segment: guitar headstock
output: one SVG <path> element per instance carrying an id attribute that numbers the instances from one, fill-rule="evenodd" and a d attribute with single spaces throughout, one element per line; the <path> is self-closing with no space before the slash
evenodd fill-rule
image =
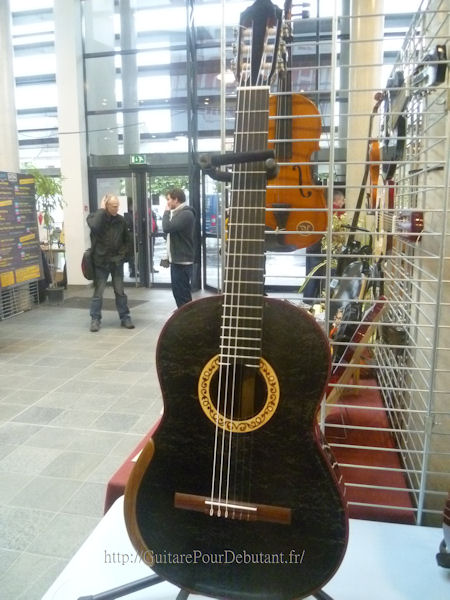
<path id="1" fill-rule="evenodd" d="M 246 9 L 241 15 L 239 26 L 236 78 L 239 85 L 245 85 L 260 86 L 269 85 L 276 69 L 282 20 L 282 10 L 269 0 L 256 0 L 253 5 Z"/>

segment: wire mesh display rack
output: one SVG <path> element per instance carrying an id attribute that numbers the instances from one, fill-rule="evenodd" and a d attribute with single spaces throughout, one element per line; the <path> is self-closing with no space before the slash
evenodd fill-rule
<path id="1" fill-rule="evenodd" d="M 321 148 L 309 159 L 292 165 L 310 169 L 314 177 L 310 189 L 321 189 L 330 199 L 336 186 L 346 188 L 345 219 L 337 219 L 330 201 L 325 210 L 329 221 L 316 257 L 325 264 L 310 277 L 321 284 L 321 291 L 311 298 L 298 292 L 306 277 L 304 253 L 294 264 L 288 257 L 285 272 L 280 261 L 279 278 L 295 285 L 269 292 L 311 310 L 330 336 L 333 328 L 354 332 L 349 336 L 331 338 L 334 372 L 318 419 L 344 474 L 351 516 L 439 526 L 450 486 L 450 389 L 449 278 L 448 188 L 449 184 L 449 98 L 448 63 L 450 16 L 444 0 L 423 1 L 407 28 L 388 29 L 391 23 L 380 4 L 380 13 L 364 13 L 367 3 L 357 3 L 360 14 L 341 14 L 346 3 L 334 2 L 334 15 L 305 22 L 304 10 L 293 3 L 291 19 L 292 38 L 286 47 L 291 56 L 292 92 L 304 94 L 318 106 L 323 127 L 317 141 Z M 351 303 L 360 309 L 349 318 L 336 309 Z M 356 277 L 360 281 L 352 295 L 339 297 L 337 291 L 350 288 Z M 225 109 L 229 114 L 233 99 L 229 93 Z M 394 55 L 389 50 L 395 37 L 398 45 Z M 351 233 L 355 245 L 349 252 L 348 237 Z M 276 253 L 268 252 L 268 262 Z"/>
<path id="2" fill-rule="evenodd" d="M 395 191 L 392 211 L 395 215 L 406 209 L 408 214 L 423 219 L 423 231 L 418 239 L 393 235 L 392 252 L 384 262 L 386 296 L 391 299 L 385 322 L 387 326 L 396 325 L 404 340 L 395 347 L 384 342 L 378 343 L 375 352 L 384 401 L 391 419 L 395 437 L 419 522 L 435 522 L 440 519 L 450 485 L 450 414 L 448 377 L 449 337 L 447 313 L 448 309 L 449 234 L 448 227 L 448 165 L 449 149 L 448 76 L 447 49 L 450 31 L 449 13 L 444 2 L 432 1 L 423 7 L 413 20 L 393 69 L 392 78 L 403 72 L 406 93 L 404 105 L 396 108 L 403 111 L 405 122 L 404 154 L 397 168 L 393 184 Z"/>
<path id="3" fill-rule="evenodd" d="M 13 317 L 26 311 L 31 310 L 34 304 L 38 302 L 39 297 L 38 288 L 38 282 L 37 281 L 29 283 L 22 284 L 0 290 L 0 321 Z"/>
<path id="4" fill-rule="evenodd" d="M 368 231 L 354 234 L 361 244 L 353 259 L 360 260 L 370 267 L 371 293 L 359 296 L 362 312 L 381 302 L 383 306 L 382 314 L 370 336 L 350 346 L 350 355 L 358 355 L 351 378 L 338 380 L 333 391 L 340 418 L 329 427 L 325 410 L 322 424 L 338 457 L 352 451 L 350 462 L 340 462 L 346 471 L 351 505 L 366 508 L 368 517 L 398 520 L 423 524 L 440 522 L 450 484 L 450 444 L 448 380 L 447 370 L 449 341 L 446 314 L 448 303 L 448 174 L 449 140 L 447 50 L 449 31 L 449 14 L 444 2 L 434 1 L 422 5 L 410 25 L 389 77 L 380 91 L 383 95 L 368 142 L 365 167 L 369 166 L 369 176 L 365 184 L 366 200 L 361 208 L 350 205 L 349 214 L 358 209 L 357 226 Z M 359 143 L 359 133 L 350 123 L 354 117 L 361 119 L 361 114 L 352 113 L 352 106 L 359 110 L 358 103 L 349 101 L 347 136 L 345 141 L 335 127 L 336 139 L 330 134 L 330 145 Z M 334 277 L 329 267 L 324 301 L 328 320 L 333 320 L 336 304 L 331 285 L 334 279 L 342 286 L 346 279 L 346 270 Z M 384 424 L 367 418 L 367 382 L 377 390 L 382 402 L 370 410 L 384 412 L 387 418 Z M 350 444 L 353 427 L 361 428 L 372 442 Z M 327 233 L 327 263 L 332 264 L 331 248 L 337 235 L 331 223 Z M 355 153 L 347 152 L 344 168 L 347 176 L 356 166 Z M 333 343 L 336 358 L 340 346 L 348 347 L 346 339 Z M 372 44 L 378 40 L 373 38 L 366 41 L 356 40 L 359 53 L 364 43 Z M 366 378 L 355 379 L 356 367 L 365 372 Z M 365 63 L 365 69 L 374 72 L 379 64 Z M 362 90 L 373 98 L 380 89 Z M 372 19 L 374 15 L 360 15 L 351 19 Z M 337 69 L 344 67 L 337 51 Z M 389 460 L 394 452 L 398 458 L 398 464 Z M 348 31 L 356 31 L 355 23 L 349 23 Z M 336 430 L 341 430 L 341 441 L 336 441 Z M 353 66 L 349 61 L 350 81 Z M 374 114 L 366 112 L 367 121 Z M 330 173 L 337 170 L 330 163 Z M 374 429 L 381 435 L 374 439 Z M 378 143 L 378 153 L 372 151 Z"/>

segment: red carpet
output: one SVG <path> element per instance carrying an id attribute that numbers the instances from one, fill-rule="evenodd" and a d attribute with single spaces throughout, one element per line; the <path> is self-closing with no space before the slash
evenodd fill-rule
<path id="1" fill-rule="evenodd" d="M 393 436 L 389 431 L 378 431 L 379 428 L 390 429 L 390 424 L 383 407 L 383 403 L 374 380 L 361 380 L 361 384 L 369 388 L 342 395 L 339 403 L 352 406 L 348 408 L 340 408 L 338 403 L 333 407 L 326 420 L 325 435 L 339 464 L 342 475 L 346 483 L 346 492 L 350 517 L 357 518 L 411 524 L 415 524 L 415 515 L 404 473 L 388 469 L 403 469 Z M 396 489 L 375 489 L 363 487 L 353 487 L 353 484 L 392 488 Z M 376 504 L 376 507 L 356 505 L 352 503 Z M 379 409 L 377 410 L 360 408 L 365 406 Z M 363 448 L 353 448 L 348 446 L 360 446 Z M 365 429 L 353 429 L 353 427 L 362 427 Z M 392 507 L 404 507 L 399 509 Z"/>

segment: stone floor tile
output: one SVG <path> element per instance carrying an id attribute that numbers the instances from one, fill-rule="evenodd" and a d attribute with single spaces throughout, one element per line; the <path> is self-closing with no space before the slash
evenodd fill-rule
<path id="1" fill-rule="evenodd" d="M 68 559 L 76 552 L 98 523 L 100 518 L 76 514 L 60 513 L 54 516 L 40 531 L 32 540 L 26 549 L 26 551 L 31 553 Z"/>
<path id="2" fill-rule="evenodd" d="M 74 480 L 37 476 L 30 481 L 21 491 L 11 498 L 9 504 L 13 506 L 21 506 L 56 512 L 60 510 L 79 489 L 82 484 L 79 480 Z"/>
<path id="3" fill-rule="evenodd" d="M 94 454 L 79 452 L 75 452 L 63 451 L 56 458 L 43 469 L 42 475 L 46 476 L 66 478 L 72 479 L 85 480 L 91 472 L 101 461 L 103 457 L 101 454 Z"/>

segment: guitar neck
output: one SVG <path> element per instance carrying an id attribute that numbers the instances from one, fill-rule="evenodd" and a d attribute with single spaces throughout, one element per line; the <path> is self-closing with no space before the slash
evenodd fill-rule
<path id="1" fill-rule="evenodd" d="M 266 181 L 267 177 L 264 162 L 236 164 L 232 180 L 232 198 L 229 218 L 225 268 L 222 353 L 224 359 L 241 359 L 258 367 L 261 354 L 262 311 L 264 283 L 265 201 Z M 269 87 L 246 87 L 238 89 L 238 106 L 236 116 L 235 148 L 240 153 L 267 149 L 269 106 Z"/>
<path id="2" fill-rule="evenodd" d="M 396 235 L 408 241 L 417 242 L 424 228 L 424 216 L 422 211 L 409 209 L 399 210 L 394 207 L 395 184 L 393 180 L 388 180 L 387 185 L 383 188 L 379 208 L 377 228 L 378 235 L 375 245 L 375 255 L 380 256 L 384 254 L 388 254 L 392 251 L 393 241 L 393 236 Z"/>

